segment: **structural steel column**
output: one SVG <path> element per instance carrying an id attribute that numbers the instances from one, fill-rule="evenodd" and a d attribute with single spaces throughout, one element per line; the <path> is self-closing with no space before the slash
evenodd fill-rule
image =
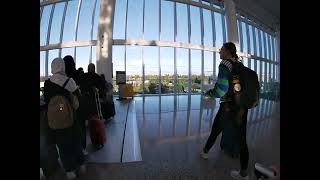
<path id="1" fill-rule="evenodd" d="M 104 74 L 107 82 L 112 82 L 112 47 L 113 41 L 112 37 L 113 31 L 113 24 L 114 14 L 115 4 L 115 0 L 100 0 L 100 12 L 98 24 L 98 29 L 97 50 L 97 73 L 100 74 Z"/>
<path id="2" fill-rule="evenodd" d="M 228 38 L 227 36 L 227 41 L 235 43 L 238 53 L 239 51 L 239 42 L 237 25 L 237 21 L 236 10 L 234 0 L 224 0 L 225 12 L 227 28 L 227 32 Z"/>

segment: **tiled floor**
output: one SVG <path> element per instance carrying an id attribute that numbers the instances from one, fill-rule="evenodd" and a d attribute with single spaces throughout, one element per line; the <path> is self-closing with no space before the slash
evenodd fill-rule
<path id="1" fill-rule="evenodd" d="M 135 97 L 136 114 L 138 131 L 139 135 L 142 159 L 144 161 L 127 163 L 104 163 L 92 162 L 88 164 L 88 174 L 83 179 L 158 179 L 197 179 L 197 177 L 201 177 L 205 179 L 230 179 L 229 174 L 231 169 L 239 168 L 239 159 L 231 159 L 220 151 L 220 135 L 210 152 L 208 160 L 202 160 L 199 156 L 199 151 L 203 146 L 211 130 L 211 125 L 219 107 L 219 102 L 209 101 L 203 102 L 201 95 L 180 95 L 178 96 L 157 96 Z M 249 170 L 252 174 L 253 163 L 258 162 L 268 165 L 273 164 L 280 164 L 280 114 L 279 103 L 273 102 L 268 100 L 262 99 L 259 106 L 249 111 L 247 135 L 247 140 L 249 148 Z M 60 178 L 55 179 L 60 179 L 63 175 L 60 173 Z"/>

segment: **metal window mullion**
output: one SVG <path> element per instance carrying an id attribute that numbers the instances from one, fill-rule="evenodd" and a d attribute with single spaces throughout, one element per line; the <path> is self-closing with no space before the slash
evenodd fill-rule
<path id="1" fill-rule="evenodd" d="M 212 10 L 211 12 L 211 16 L 212 26 L 212 32 L 213 40 L 212 38 L 213 42 L 213 47 L 216 47 L 216 35 L 215 20 L 215 14 Z M 213 79 L 216 79 L 216 67 L 215 69 L 216 63 L 216 52 L 213 52 Z M 213 2 L 211 2 L 210 4 L 212 7 L 213 3 Z"/>
<path id="2" fill-rule="evenodd" d="M 259 47 L 259 51 L 260 57 L 264 56 L 262 54 L 262 45 L 261 32 L 262 32 L 259 28 L 258 33 L 258 39 Z"/>
<path id="3" fill-rule="evenodd" d="M 63 15 L 61 23 L 60 37 L 59 42 L 62 43 L 63 37 L 64 26 L 65 22 L 65 18 L 68 5 L 68 0 L 65 4 L 64 8 Z M 61 57 L 62 52 L 62 48 L 60 48 L 59 51 L 59 57 Z"/>
<path id="4" fill-rule="evenodd" d="M 200 13 L 200 17 L 201 31 L 201 45 L 204 46 L 204 30 L 203 9 L 201 8 L 199 9 Z M 204 79 L 204 50 L 201 50 L 201 91 L 203 91 Z M 201 3 L 203 2 L 200 0 L 200 4 Z M 200 121 L 201 123 L 201 118 Z"/>
<path id="5" fill-rule="evenodd" d="M 226 29 L 225 24 L 226 26 L 225 20 L 225 16 L 224 15 L 226 14 L 221 14 L 222 29 L 223 37 L 223 43 L 227 42 L 226 41 Z"/>
<path id="6" fill-rule="evenodd" d="M 271 37 L 271 41 L 272 55 L 272 61 L 274 62 L 273 67 L 273 73 L 272 76 L 274 82 L 275 80 L 275 65 L 276 67 L 274 56 L 275 58 L 275 52 L 274 48 L 273 37 Z"/>
<path id="7" fill-rule="evenodd" d="M 159 46 L 158 53 L 158 68 L 159 72 L 158 83 L 158 93 L 160 96 L 161 92 L 161 61 L 160 57 L 161 49 Z M 161 1 L 163 0 L 159 0 L 159 42 L 161 39 Z"/>
<path id="8" fill-rule="evenodd" d="M 44 7 L 40 7 L 40 25 L 41 23 L 41 22 L 42 18 L 41 20 L 42 16 Z"/>
<path id="9" fill-rule="evenodd" d="M 254 55 L 257 55 L 256 39 L 255 30 L 254 26 L 252 26 L 252 30 L 253 44 L 253 49 Z M 253 67 L 254 71 L 258 72 L 257 71 L 257 62 L 255 58 L 254 60 L 254 69 Z"/>
<path id="10" fill-rule="evenodd" d="M 48 61 L 49 51 L 47 51 L 49 50 L 45 51 L 45 78 L 48 79 L 48 73 L 49 75 L 48 70 Z"/>
<path id="11" fill-rule="evenodd" d="M 267 50 L 266 37 L 266 33 L 262 31 L 261 31 L 263 38 L 264 52 L 264 58 L 268 59 L 267 56 L 267 52 L 268 48 Z"/>
<path id="12" fill-rule="evenodd" d="M 190 96 L 191 90 L 191 49 L 188 49 L 188 65 L 189 63 L 188 70 L 188 93 Z M 191 41 L 191 25 L 190 10 L 190 5 L 187 5 L 188 22 L 188 41 L 189 45 Z"/>
<path id="13" fill-rule="evenodd" d="M 91 28 L 90 37 L 92 41 L 93 39 L 93 34 L 94 20 L 95 15 L 96 7 L 97 0 L 94 0 L 93 7 L 92 17 L 91 22 Z M 90 56 L 89 63 L 92 63 L 92 47 L 91 45 L 90 52 Z"/>
<path id="14" fill-rule="evenodd" d="M 269 88 L 267 86 L 267 68 L 268 62 L 265 62 L 264 65 L 264 85 L 265 89 Z M 264 52 L 264 58 L 267 58 L 267 49 L 266 40 L 266 36 L 265 32 L 261 31 L 263 36 Z"/>
<path id="15" fill-rule="evenodd" d="M 142 51 L 142 93 L 143 97 L 145 93 L 144 91 L 145 87 L 144 89 L 145 85 L 145 70 L 144 55 L 144 47 L 141 47 Z M 145 12 L 145 0 L 143 0 L 143 17 L 142 24 L 143 22 L 142 27 L 142 39 L 144 39 L 144 28 Z"/>
<path id="16" fill-rule="evenodd" d="M 127 0 L 126 4 L 126 8 L 125 23 L 125 40 L 127 40 L 127 23 L 128 9 L 128 1 L 130 0 Z M 127 68 L 126 62 L 127 58 L 126 57 L 127 52 L 126 54 L 127 45 L 125 45 L 125 52 L 124 56 L 125 66 L 125 73 Z"/>
<path id="17" fill-rule="evenodd" d="M 46 45 L 48 45 L 50 40 L 51 28 L 53 16 L 54 11 L 55 7 L 55 4 L 53 4 L 51 9 L 49 22 L 47 30 L 47 34 Z"/>
<path id="18" fill-rule="evenodd" d="M 74 41 L 77 41 L 78 31 L 79 20 L 80 16 L 80 12 L 82 4 L 82 0 L 79 0 L 78 8 L 76 17 L 75 30 L 75 36 Z"/>
<path id="19" fill-rule="evenodd" d="M 246 30 L 247 44 L 247 53 L 250 54 L 251 54 L 250 39 L 249 26 L 246 22 L 245 24 L 246 24 L 245 28 L 246 26 Z M 248 63 L 248 67 L 251 68 L 251 59 L 249 58 L 247 58 Z"/>
<path id="20" fill-rule="evenodd" d="M 244 50 L 243 45 L 243 38 L 242 25 L 240 20 L 238 20 L 239 24 L 238 23 L 239 27 L 239 32 L 240 46 L 240 52 L 244 53 L 243 52 L 243 48 Z"/>
<path id="21" fill-rule="evenodd" d="M 178 90 L 178 88 L 177 83 L 178 85 L 177 74 L 177 49 L 175 46 L 174 51 L 174 94 L 175 96 Z M 174 42 L 176 42 L 177 32 L 177 17 L 176 2 L 174 2 Z"/>

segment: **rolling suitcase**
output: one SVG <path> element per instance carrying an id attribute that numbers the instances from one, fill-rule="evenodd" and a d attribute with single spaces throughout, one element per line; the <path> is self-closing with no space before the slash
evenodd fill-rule
<path id="1" fill-rule="evenodd" d="M 106 140 L 105 132 L 105 128 L 101 111 L 101 106 L 99 96 L 99 95 L 96 91 L 95 96 L 95 98 L 98 115 L 91 115 L 89 119 L 89 128 L 91 141 L 93 145 L 99 148 L 104 146 L 104 144 Z"/>

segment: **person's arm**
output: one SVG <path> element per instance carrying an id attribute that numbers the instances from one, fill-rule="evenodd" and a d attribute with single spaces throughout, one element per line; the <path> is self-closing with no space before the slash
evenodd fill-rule
<path id="1" fill-rule="evenodd" d="M 219 65 L 218 79 L 213 89 L 208 90 L 204 95 L 207 96 L 211 97 L 220 98 L 224 96 L 228 91 L 229 86 L 229 82 L 228 82 L 230 75 L 230 71 L 226 65 L 222 64 Z"/>

